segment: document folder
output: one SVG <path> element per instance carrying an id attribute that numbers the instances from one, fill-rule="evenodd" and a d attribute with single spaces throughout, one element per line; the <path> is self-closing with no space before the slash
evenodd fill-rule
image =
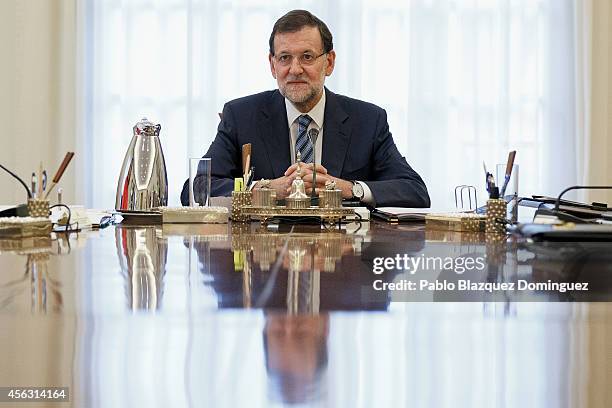
<path id="1" fill-rule="evenodd" d="M 608 220 L 612 220 L 612 208 L 608 207 L 606 203 L 595 203 L 589 204 L 576 202 L 565 200 L 560 200 L 559 211 L 585 219 L 595 219 L 599 218 Z M 519 205 L 527 207 L 537 208 L 540 212 L 553 214 L 556 199 L 554 198 L 542 196 L 532 196 L 532 198 L 524 197 L 519 200 Z"/>
<path id="2" fill-rule="evenodd" d="M 406 222 L 414 222 L 425 221 L 427 215 L 432 214 L 445 215 L 453 213 L 458 213 L 457 209 L 443 209 L 421 208 L 391 207 L 380 207 L 373 210 L 371 214 L 372 216 L 385 221 L 393 223 Z"/>
<path id="3" fill-rule="evenodd" d="M 552 241 L 573 242 L 612 241 L 612 225 L 576 224 L 553 225 L 549 224 L 540 224 L 528 223 L 519 225 L 516 230 L 522 236 L 534 239 L 536 241 Z"/>

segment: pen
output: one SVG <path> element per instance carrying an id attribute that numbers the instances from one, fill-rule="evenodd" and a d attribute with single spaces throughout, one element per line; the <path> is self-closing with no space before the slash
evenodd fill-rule
<path id="1" fill-rule="evenodd" d="M 31 188 L 32 198 L 35 199 L 37 198 L 37 180 L 35 172 L 32 172 L 31 181 Z"/>
<path id="2" fill-rule="evenodd" d="M 41 161 L 39 165 L 38 180 L 38 192 L 37 196 L 42 199 L 43 197 L 43 185 L 42 180 L 43 166 Z"/>
<path id="3" fill-rule="evenodd" d="M 243 185 L 243 189 L 246 189 L 246 187 L 248 172 L 250 168 L 250 160 L 252 145 L 249 143 L 242 145 L 242 163 Z M 240 190 L 243 191 L 245 190 Z"/>
<path id="4" fill-rule="evenodd" d="M 251 185 L 254 178 L 254 166 L 252 166 L 249 171 L 247 178 L 247 184 L 246 189 L 247 191 L 251 191 L 252 187 Z"/>
<path id="5" fill-rule="evenodd" d="M 47 184 L 47 174 L 46 170 L 43 170 L 42 175 L 42 189 L 43 193 L 45 193 Z"/>
<path id="6" fill-rule="evenodd" d="M 248 187 L 248 182 L 250 170 L 250 153 L 249 153 L 246 158 L 246 161 L 244 171 L 243 180 L 244 178 L 243 191 L 246 191 Z"/>
<path id="7" fill-rule="evenodd" d="M 505 196 L 505 192 L 508 184 L 511 177 L 513 165 L 515 159 L 516 153 L 516 151 L 511 151 L 508 156 L 507 165 L 506 167 L 504 183 L 500 192 L 500 195 L 503 199 Z"/>
<path id="8" fill-rule="evenodd" d="M 490 175 L 490 181 L 489 188 L 488 190 L 490 195 L 489 196 L 490 199 L 495 199 L 499 198 L 499 190 L 495 183 L 495 181 L 492 175 Z"/>
<path id="9" fill-rule="evenodd" d="M 59 181 L 63 175 L 67 167 L 74 155 L 74 152 L 67 152 L 61 164 L 53 178 L 49 190 L 46 192 L 45 199 L 47 198 L 55 186 Z"/>
<path id="10" fill-rule="evenodd" d="M 487 192 L 489 191 L 488 174 L 485 162 L 483 160 L 483 168 L 485 176 L 485 183 Z"/>
<path id="11" fill-rule="evenodd" d="M 492 189 L 495 185 L 495 182 L 492 174 L 487 171 L 486 165 L 484 161 L 483 162 L 483 166 L 485 174 L 486 189 L 491 195 Z"/>

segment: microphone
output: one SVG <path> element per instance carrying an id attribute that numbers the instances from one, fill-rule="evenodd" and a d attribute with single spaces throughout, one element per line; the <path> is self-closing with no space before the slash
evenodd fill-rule
<path id="1" fill-rule="evenodd" d="M 318 138 L 319 132 L 317 129 L 313 128 L 308 131 L 307 134 L 313 146 L 313 185 L 311 195 L 311 201 L 317 199 L 316 192 L 316 142 Z"/>
<path id="2" fill-rule="evenodd" d="M 11 175 L 13 177 L 23 186 L 26 191 L 28 198 L 28 199 L 32 198 L 32 193 L 23 180 L 18 176 L 10 170 L 1 164 L 0 163 L 0 168 L 1 168 Z"/>
<path id="3" fill-rule="evenodd" d="M 29 216 L 29 211 L 26 204 L 22 204 L 15 207 L 10 208 L 0 211 L 0 217 L 15 217 L 13 216 L 21 217 L 25 217 Z M 28 199 L 32 199 L 32 193 L 31 191 L 22 179 L 13 172 L 1 164 L 0 163 L 0 168 L 4 170 L 17 180 L 24 188 L 26 191 Z"/>

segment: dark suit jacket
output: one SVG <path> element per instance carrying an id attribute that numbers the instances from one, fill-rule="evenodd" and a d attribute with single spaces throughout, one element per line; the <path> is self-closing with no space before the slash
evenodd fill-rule
<path id="1" fill-rule="evenodd" d="M 430 207 L 430 201 L 426 187 L 422 179 L 408 164 L 399 152 L 392 138 L 387 121 L 386 111 L 375 105 L 333 93 L 326 89 L 326 101 L 324 117 L 322 163 L 330 175 L 347 180 L 357 180 L 365 182 L 370 188 L 377 206 Z M 212 158 L 212 196 L 230 196 L 234 185 L 234 178 L 241 177 L 241 145 L 252 143 L 251 165 L 255 167 L 255 179 L 274 179 L 282 176 L 291 163 L 289 129 L 284 98 L 277 89 L 230 101 L 224 106 L 223 113 L 216 137 L 205 156 Z M 188 205 L 188 180 L 183 187 L 181 198 L 182 205 Z M 200 181 L 196 178 L 195 185 L 196 190 Z"/>

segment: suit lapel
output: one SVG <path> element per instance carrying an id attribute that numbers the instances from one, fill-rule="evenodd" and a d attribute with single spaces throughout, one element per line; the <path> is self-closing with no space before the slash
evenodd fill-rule
<path id="1" fill-rule="evenodd" d="M 269 103 L 265 104 L 262 108 L 260 113 L 258 125 L 258 133 L 265 146 L 269 163 L 272 169 L 273 177 L 277 178 L 282 176 L 291 163 L 290 158 L 289 132 L 286 109 L 284 99 L 278 90 L 271 94 Z"/>
<path id="2" fill-rule="evenodd" d="M 322 156 L 322 164 L 332 176 L 341 177 L 343 168 L 351 137 L 351 129 L 348 119 L 348 115 L 340 105 L 337 96 L 325 88 L 326 94 L 326 100 L 324 118 L 324 124 Z"/>

